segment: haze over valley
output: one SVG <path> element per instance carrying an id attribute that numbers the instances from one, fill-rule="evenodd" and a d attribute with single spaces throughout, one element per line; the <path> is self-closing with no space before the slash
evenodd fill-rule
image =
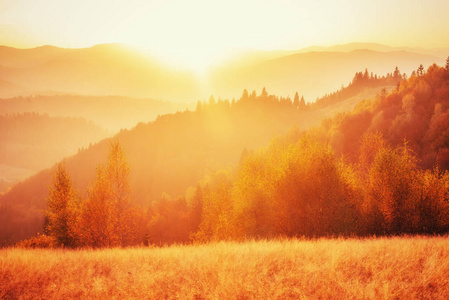
<path id="1" fill-rule="evenodd" d="M 133 47 L 117 44 L 96 45 L 90 48 L 70 49 L 49 46 L 27 49 L 20 49 L 4 46 L 0 47 L 0 77 L 2 86 L 1 91 L 0 114 L 5 115 L 32 113 L 47 115 L 53 118 L 82 118 L 104 131 L 99 136 L 85 135 L 83 143 L 67 136 L 62 137 L 70 140 L 71 146 L 46 148 L 42 154 L 47 158 L 32 163 L 23 156 L 23 151 L 17 151 L 18 144 L 9 144 L 8 138 L 3 138 L 4 150 L 2 191 L 37 171 L 50 166 L 66 156 L 72 155 L 83 148 L 123 129 L 130 129 L 140 122 L 148 122 L 163 114 L 195 108 L 197 101 L 208 100 L 211 95 L 224 99 L 238 98 L 244 89 L 260 91 L 265 88 L 274 94 L 292 98 L 297 91 L 308 103 L 351 82 L 356 72 L 367 69 L 378 75 L 392 72 L 392 65 L 407 74 L 422 63 L 426 66 L 435 62 L 440 63 L 444 61 L 441 49 L 394 48 L 372 43 L 353 43 L 329 47 L 312 47 L 291 51 L 253 51 L 235 56 L 222 64 L 211 68 L 200 76 L 191 71 L 169 67 Z M 314 124 L 318 124 L 321 117 L 316 117 Z M 59 145 L 68 143 L 58 139 Z M 78 128 L 78 135 L 82 135 L 82 130 Z M 33 151 L 28 151 L 32 156 L 37 154 Z M 47 136 L 55 136 L 49 132 Z M 30 124 L 33 129 L 36 124 Z"/>
<path id="2" fill-rule="evenodd" d="M 448 298 L 449 156 L 449 2 L 445 0 L 414 1 L 400 0 L 299 1 L 245 0 L 214 1 L 204 0 L 122 0 L 112 1 L 0 0 L 0 299 L 116 299 L 421 299 Z"/>

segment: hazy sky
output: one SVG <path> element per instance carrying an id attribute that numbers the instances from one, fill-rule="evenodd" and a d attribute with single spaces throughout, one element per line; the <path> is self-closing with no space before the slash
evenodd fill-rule
<path id="1" fill-rule="evenodd" d="M 296 49 L 313 45 L 329 45 L 353 42 L 374 42 L 396 46 L 449 47 L 449 0 L 319 0 L 311 1 L 275 0 L 231 0 L 223 1 L 201 0 L 53 0 L 0 0 L 0 44 L 18 47 L 33 47 L 48 44 L 64 47 L 86 47 L 94 44 L 116 42 L 142 46 L 175 63 L 201 68 L 226 55 L 240 49 Z"/>

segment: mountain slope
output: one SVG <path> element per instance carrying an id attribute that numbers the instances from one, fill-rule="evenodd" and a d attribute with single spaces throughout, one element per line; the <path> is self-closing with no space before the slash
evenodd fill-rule
<path id="1" fill-rule="evenodd" d="M 73 155 L 79 149 L 110 136 L 108 132 L 93 123 L 80 118 L 57 118 L 46 115 L 41 115 L 34 113 L 0 116 L 0 140 L 2 141 L 0 145 L 0 166 L 3 166 L 0 179 L 9 183 L 9 187 L 18 179 L 25 179 L 30 173 L 34 173 L 42 169 L 50 167 L 63 158 L 69 155 Z M 28 175 L 20 178 L 19 174 Z M 27 172 L 22 172 L 19 170 L 27 170 Z M 1 193 L 5 189 L 0 189 Z"/>
<path id="2" fill-rule="evenodd" d="M 136 201 L 147 206 L 154 199 L 158 199 L 164 191 L 175 197 L 183 193 L 188 186 L 196 184 L 209 170 L 220 169 L 238 162 L 242 150 L 246 147 L 254 149 L 260 147 L 273 136 L 283 132 L 302 119 L 292 117 L 286 122 L 284 112 L 271 113 L 264 110 L 251 113 L 252 117 L 248 118 L 248 111 L 244 109 L 231 108 L 229 102 L 220 102 L 202 111 L 180 113 L 162 116 L 155 121 L 147 124 L 142 123 L 131 130 L 124 130 L 116 136 L 126 151 L 131 168 L 131 183 Z M 52 170 L 45 170 L 11 189 L 1 200 L 0 219 L 8 224 L 2 224 L 3 235 L 2 240 L 16 240 L 33 234 L 42 227 L 42 215 L 41 210 L 45 208 L 45 199 L 47 192 L 47 187 L 50 183 Z M 83 193 L 95 174 L 95 167 L 104 160 L 110 140 L 105 140 L 65 160 L 67 168 L 73 179 L 75 186 Z M 23 229 L 22 235 L 9 226 Z M 12 229 L 13 235 L 7 235 Z"/>
<path id="3" fill-rule="evenodd" d="M 193 186 L 209 172 L 237 165 L 245 149 L 254 150 L 266 145 L 273 137 L 282 135 L 295 126 L 304 129 L 317 123 L 322 117 L 320 111 L 304 111 L 296 109 L 290 99 L 282 99 L 266 94 L 258 96 L 244 96 L 234 104 L 227 101 L 216 101 L 212 98 L 207 102 L 199 103 L 196 111 L 187 111 L 180 113 L 164 115 L 149 123 L 141 123 L 131 130 L 123 130 L 116 136 L 126 151 L 131 170 L 131 184 L 134 200 L 142 205 L 147 206 L 154 200 L 158 200 L 164 192 L 173 197 L 183 194 L 189 186 Z M 42 211 L 45 207 L 45 199 L 51 179 L 52 168 L 41 172 L 14 187 L 0 199 L 0 219 L 9 223 L 2 224 L 3 231 L 0 235 L 2 241 L 15 241 L 32 235 L 42 229 Z M 93 180 L 96 166 L 104 161 L 111 139 L 106 139 L 64 160 L 75 186 L 83 197 L 89 183 Z"/>

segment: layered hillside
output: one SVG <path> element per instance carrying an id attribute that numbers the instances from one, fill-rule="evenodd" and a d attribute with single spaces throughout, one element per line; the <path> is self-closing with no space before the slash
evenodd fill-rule
<path id="1" fill-rule="evenodd" d="M 286 133 L 291 128 L 297 126 L 305 128 L 313 117 L 302 110 L 298 110 L 289 99 L 270 96 L 265 92 L 259 96 L 244 95 L 239 101 L 216 100 L 212 97 L 206 102 L 199 102 L 195 111 L 186 111 L 161 116 L 152 122 L 139 124 L 130 130 L 123 130 L 115 136 L 123 146 L 129 160 L 131 171 L 131 184 L 134 200 L 138 203 L 145 206 L 166 193 L 174 197 L 184 193 L 188 187 L 194 185 L 209 172 L 237 164 L 244 149 L 256 149 L 267 144 L 272 137 Z M 48 169 L 15 186 L 1 198 L 0 212 L 2 223 L 2 240 L 17 239 L 29 236 L 42 229 L 42 211 L 45 207 L 45 200 L 51 180 L 52 169 Z M 104 161 L 111 139 L 106 139 L 64 160 L 75 186 L 83 194 L 94 177 L 96 166 Z"/>
<path id="2" fill-rule="evenodd" d="M 136 97 L 150 97 L 161 100 L 194 101 L 200 96 L 198 84 L 193 73 L 171 69 L 152 58 L 128 47 L 116 44 L 95 45 L 90 48 L 68 49 L 46 46 L 29 49 L 17 49 L 4 46 L 0 46 L 0 79 L 14 85 L 0 93 L 1 98 L 23 95 L 50 93 L 71 93 L 87 95 L 118 95 Z"/>
<path id="3" fill-rule="evenodd" d="M 90 96 L 61 94 L 59 95 L 42 95 L 22 97 L 17 97 L 0 100 L 0 115 L 30 113 L 47 114 L 52 117 L 84 118 L 97 124 L 106 129 L 115 133 L 123 129 L 128 129 L 135 126 L 138 122 L 147 122 L 152 121 L 159 115 L 171 113 L 188 108 L 194 108 L 194 105 L 168 102 L 145 98 L 136 98 L 117 96 Z"/>
<path id="4" fill-rule="evenodd" d="M 2 167 L 2 171 L 0 179 L 1 185 L 0 192 L 4 192 L 6 188 L 11 186 L 21 179 L 23 179 L 40 170 L 50 167 L 63 158 L 67 156 L 75 154 L 79 149 L 90 146 L 89 144 L 97 142 L 111 135 L 111 133 L 92 123 L 80 118 L 61 118 L 51 117 L 34 113 L 26 113 L 24 114 L 0 115 L 0 161 Z M 25 177 L 21 177 L 21 175 L 29 175 Z"/>
<path id="5" fill-rule="evenodd" d="M 400 180 L 420 174 L 407 191 L 425 207 L 426 203 L 419 192 L 433 182 L 439 187 L 447 176 L 440 177 L 439 171 L 428 173 L 424 169 L 439 165 L 440 170 L 448 170 L 445 128 L 445 119 L 449 98 L 448 70 L 433 64 L 428 70 L 400 81 L 390 93 L 383 88 L 373 100 L 360 101 L 352 112 L 339 114 L 306 133 L 297 130 L 276 141 L 266 150 L 255 151 L 275 137 L 284 134 L 294 127 L 306 129 L 338 104 L 342 110 L 348 104 L 357 105 L 353 97 L 319 109 L 299 101 L 269 95 L 264 88 L 260 95 L 244 93 L 238 101 L 216 100 L 212 97 L 206 102 L 198 102 L 196 110 L 162 116 L 153 122 L 140 124 L 131 130 L 124 130 L 116 136 L 127 154 L 131 171 L 130 181 L 134 200 L 145 208 L 153 203 L 149 218 L 150 225 L 159 220 L 153 230 L 164 231 L 164 227 L 179 224 L 173 217 L 196 218 L 197 227 L 167 242 L 184 241 L 193 233 L 198 240 L 226 238 L 228 231 L 243 236 L 270 236 L 278 234 L 301 234 L 311 235 L 364 233 L 413 232 L 442 232 L 446 223 L 425 225 L 425 218 L 410 225 L 391 217 L 389 202 L 371 202 L 378 183 L 374 172 L 385 172 L 385 178 L 396 178 L 390 173 L 401 167 Z M 15 187 L 0 199 L 2 218 L 5 222 L 2 227 L 3 241 L 11 241 L 30 236 L 42 228 L 41 209 L 45 208 L 45 195 L 53 170 L 46 170 Z M 82 199 L 89 183 L 93 180 L 96 165 L 104 161 L 110 141 L 105 140 L 64 161 Z M 232 172 L 225 171 L 212 176 L 197 187 L 194 198 L 201 202 L 202 212 L 196 213 L 181 203 L 166 201 L 171 197 L 182 195 L 189 186 L 196 186 L 208 173 L 238 165 L 237 176 Z M 278 199 L 290 201 L 286 207 L 298 208 L 297 196 L 307 203 L 316 196 L 319 201 L 310 206 L 306 218 L 299 222 L 296 214 L 291 220 L 289 211 L 276 210 L 275 204 Z M 371 212 L 363 203 L 377 203 L 384 220 L 370 219 Z M 404 185 L 400 182 L 382 193 L 394 203 L 396 188 Z M 286 221 L 270 223 L 270 214 Z M 373 194 L 363 194 L 370 189 L 359 188 L 368 182 Z M 393 166 L 383 165 L 388 157 L 392 158 Z M 332 205 L 324 207 L 329 199 L 333 199 Z M 314 214 L 325 226 L 314 221 Z M 315 182 L 316 176 L 323 176 L 322 181 Z M 240 223 L 242 231 L 232 229 Z M 405 153 L 397 150 L 405 144 Z M 358 170 L 364 161 L 366 168 Z M 181 215 L 175 212 L 184 207 Z M 337 163 L 343 157 L 344 164 Z M 379 155 L 378 161 L 371 161 Z"/>

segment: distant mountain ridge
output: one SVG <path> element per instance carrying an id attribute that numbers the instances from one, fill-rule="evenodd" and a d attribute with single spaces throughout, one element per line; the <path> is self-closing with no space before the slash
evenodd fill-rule
<path id="1" fill-rule="evenodd" d="M 162 100 L 176 99 L 183 101 L 195 101 L 199 96 L 198 92 L 199 88 L 193 73 L 183 71 L 173 70 L 161 64 L 154 59 L 128 47 L 117 44 L 104 44 L 88 48 L 72 49 L 59 48 L 52 46 L 46 46 L 29 49 L 17 49 L 4 46 L 0 47 L 0 79 L 25 87 L 29 90 L 24 94 L 37 94 L 51 90 L 63 93 L 71 93 L 89 95 L 117 95 L 137 97 L 151 97 Z M 0 90 L 0 98 L 4 96 Z"/>
<path id="2" fill-rule="evenodd" d="M 350 43 L 346 44 L 330 46 L 313 46 L 305 48 L 299 50 L 300 53 L 311 52 L 325 51 L 332 52 L 348 52 L 356 50 L 369 50 L 379 52 L 392 52 L 403 51 L 412 53 L 429 55 L 441 58 L 445 58 L 449 53 L 449 48 L 436 48 L 428 49 L 416 47 L 393 47 L 381 44 L 375 43 Z"/>
<path id="3" fill-rule="evenodd" d="M 56 93 L 67 93 L 89 95 L 115 95 L 135 97 L 143 97 L 175 102 L 191 102 L 207 98 L 212 94 L 225 98 L 239 97 L 242 89 L 259 90 L 264 86 L 275 94 L 292 97 L 297 90 L 311 101 L 348 83 L 354 73 L 367 68 L 378 74 L 390 73 L 396 64 L 401 71 L 408 74 L 422 63 L 426 68 L 433 63 L 441 64 L 449 54 L 449 49 L 428 49 L 405 47 L 393 47 L 372 43 L 352 43 L 327 47 L 314 46 L 296 50 L 250 51 L 236 56 L 215 67 L 211 68 L 205 81 L 200 79 L 192 72 L 170 68 L 148 55 L 122 44 L 102 44 L 87 48 L 71 49 L 46 46 L 29 49 L 17 49 L 0 45 L 0 88 L 0 98 L 29 95 Z M 354 63 L 348 64 L 348 58 Z"/>
<path id="4" fill-rule="evenodd" d="M 353 49 L 348 46 L 347 52 L 327 51 L 330 49 L 320 48 L 325 51 L 307 51 L 289 54 L 278 57 L 274 53 L 256 54 L 260 57 L 248 66 L 245 59 L 228 62 L 225 66 L 215 68 L 211 73 L 210 84 L 211 90 L 223 97 L 231 97 L 243 88 L 259 90 L 265 87 L 276 94 L 293 95 L 297 91 L 305 97 L 306 101 L 311 102 L 326 93 L 332 92 L 351 81 L 355 72 L 366 69 L 377 74 L 391 73 L 396 65 L 402 73 L 409 75 L 422 64 L 426 68 L 434 63 L 441 64 L 445 63 L 445 58 L 425 54 L 408 52 L 404 50 L 398 50 L 387 52 L 382 52 L 366 49 Z M 336 48 L 341 50 L 341 46 Z"/>

